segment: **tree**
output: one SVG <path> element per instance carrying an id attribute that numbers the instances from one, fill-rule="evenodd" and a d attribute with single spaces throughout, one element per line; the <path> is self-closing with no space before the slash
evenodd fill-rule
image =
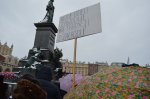
<path id="1" fill-rule="evenodd" d="M 63 55 L 62 53 L 62 49 L 61 51 L 60 49 L 56 47 L 56 49 L 54 49 L 54 53 L 52 54 L 51 52 L 50 55 L 49 60 L 52 67 L 52 69 L 54 72 L 55 79 L 58 80 L 62 75 L 62 65 L 60 61 L 60 59 Z"/>

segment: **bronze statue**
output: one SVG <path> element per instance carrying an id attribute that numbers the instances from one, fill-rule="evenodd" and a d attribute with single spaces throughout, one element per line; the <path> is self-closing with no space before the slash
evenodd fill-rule
<path id="1" fill-rule="evenodd" d="M 47 6 L 46 10 L 47 12 L 43 20 L 42 21 L 42 22 L 51 23 L 52 23 L 53 19 L 53 16 L 55 7 L 53 5 L 54 0 L 50 0 Z"/>

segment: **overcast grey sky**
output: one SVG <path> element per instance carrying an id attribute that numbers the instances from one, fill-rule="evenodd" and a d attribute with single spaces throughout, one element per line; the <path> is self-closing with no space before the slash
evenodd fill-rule
<path id="1" fill-rule="evenodd" d="M 58 28 L 59 22 L 59 17 L 69 13 L 80 9 L 100 2 L 101 8 L 102 32 L 94 35 L 84 37 L 78 39 L 77 50 L 77 61 L 94 62 L 98 61 L 101 62 L 106 62 L 106 60 L 109 64 L 112 62 L 127 62 L 127 58 L 130 57 L 130 63 L 139 63 L 140 65 L 144 65 L 148 63 L 150 64 L 150 18 L 150 0 L 55 0 L 54 3 L 55 8 L 54 19 L 54 23 Z M 44 17 L 46 13 L 46 6 L 49 0 L 0 0 L 0 39 L 2 43 L 7 42 L 8 45 L 14 44 L 13 55 L 21 58 L 27 55 L 29 50 L 33 47 L 36 30 L 34 23 L 41 21 Z M 73 61 L 73 57 L 74 41 L 70 39 L 70 41 L 61 42 L 55 45 L 59 48 L 63 50 L 63 54 L 64 54 L 63 58 Z"/>

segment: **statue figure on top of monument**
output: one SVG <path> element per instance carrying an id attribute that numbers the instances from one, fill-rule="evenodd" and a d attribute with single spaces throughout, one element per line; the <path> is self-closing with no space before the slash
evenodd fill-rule
<path id="1" fill-rule="evenodd" d="M 54 0 L 50 0 L 48 3 L 46 10 L 47 12 L 44 18 L 41 22 L 42 23 L 52 23 L 53 19 L 54 11 L 55 7 L 53 5 Z"/>

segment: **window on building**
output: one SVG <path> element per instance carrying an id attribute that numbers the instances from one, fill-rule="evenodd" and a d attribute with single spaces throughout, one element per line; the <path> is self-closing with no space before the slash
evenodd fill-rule
<path id="1" fill-rule="evenodd" d="M 6 67 L 5 72 L 10 72 L 11 71 L 8 67 L 7 69 Z"/>
<path id="2" fill-rule="evenodd" d="M 0 72 L 4 71 L 3 70 L 1 66 L 0 67 Z"/>
<path id="3" fill-rule="evenodd" d="M 11 62 L 11 57 L 9 57 L 8 60 L 8 62 Z"/>

